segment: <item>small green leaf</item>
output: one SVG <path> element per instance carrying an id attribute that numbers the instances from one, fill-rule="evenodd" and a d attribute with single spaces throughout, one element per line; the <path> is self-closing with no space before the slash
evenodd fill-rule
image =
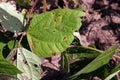
<path id="1" fill-rule="evenodd" d="M 23 48 L 18 48 L 17 59 L 17 65 L 18 69 L 20 69 L 23 73 L 24 74 L 19 74 L 18 77 L 19 80 L 25 80 L 25 78 L 28 78 L 28 80 L 40 80 L 41 69 L 41 65 L 40 58 L 33 53 Z"/>
<path id="2" fill-rule="evenodd" d="M 1 3 L 0 4 L 0 22 L 2 26 L 3 27 L 7 30 L 13 32 L 21 32 L 23 30 L 24 24 L 23 25 L 24 21 L 24 17 L 20 12 L 16 11 L 16 9 L 11 5 L 7 3 L 3 3 L 5 2 Z"/>
<path id="3" fill-rule="evenodd" d="M 117 48 L 117 46 L 115 45 L 109 48 L 109 49 L 105 51 L 96 58 L 94 60 L 81 70 L 77 72 L 77 73 L 72 76 L 72 78 L 75 78 L 80 75 L 84 73 L 88 73 L 93 71 L 99 68 L 108 63 L 110 59 L 115 52 L 115 51 Z"/>
<path id="4" fill-rule="evenodd" d="M 8 45 L 8 48 L 12 50 L 13 48 L 17 47 L 18 42 L 16 41 L 10 40 L 12 41 L 9 41 L 7 45 Z"/>
<path id="5" fill-rule="evenodd" d="M 30 27 L 27 33 L 27 36 L 28 40 L 31 50 L 39 56 L 46 57 L 48 57 L 59 54 L 65 50 L 72 42 L 74 38 L 73 33 L 74 31 L 79 29 L 81 25 L 81 21 L 80 17 L 84 15 L 85 14 L 81 11 L 79 11 L 68 9 L 56 9 L 54 10 L 49 12 L 43 13 L 39 15 L 35 15 L 31 21 L 30 23 Z"/>

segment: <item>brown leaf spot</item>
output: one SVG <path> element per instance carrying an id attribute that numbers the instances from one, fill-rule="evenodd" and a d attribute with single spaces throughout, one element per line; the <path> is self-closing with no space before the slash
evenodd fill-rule
<path id="1" fill-rule="evenodd" d="M 67 39 L 67 37 L 65 35 L 63 38 L 63 41 L 66 41 Z"/>
<path id="2" fill-rule="evenodd" d="M 23 60 L 24 64 L 28 65 L 27 61 L 25 59 Z"/>
<path id="3" fill-rule="evenodd" d="M 31 28 L 32 28 L 32 26 L 28 27 Z"/>
<path id="4" fill-rule="evenodd" d="M 57 55 L 56 54 L 54 51 L 52 54 L 51 52 L 52 56 L 53 56 Z"/>
<path id="5" fill-rule="evenodd" d="M 52 32 L 56 32 L 55 28 Z"/>
<path id="6" fill-rule="evenodd" d="M 53 14 L 55 14 L 54 10 L 52 13 Z"/>
<path id="7" fill-rule="evenodd" d="M 38 67 L 38 65 L 36 64 L 34 64 L 34 67 Z"/>
<path id="8" fill-rule="evenodd" d="M 59 14 L 58 13 L 58 17 L 61 17 L 63 15 Z"/>
<path id="9" fill-rule="evenodd" d="M 54 22 L 57 22 L 57 19 L 54 19 Z"/>
<path id="10" fill-rule="evenodd" d="M 72 30 L 73 31 L 74 31 L 73 27 Z"/>

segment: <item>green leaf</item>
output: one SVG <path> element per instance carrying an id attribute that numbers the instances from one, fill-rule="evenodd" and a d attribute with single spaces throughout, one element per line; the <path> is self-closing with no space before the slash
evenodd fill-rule
<path id="1" fill-rule="evenodd" d="M 19 80 L 26 80 L 24 79 L 28 78 L 28 80 L 40 80 L 41 68 L 40 64 L 41 66 L 40 58 L 33 53 L 23 48 L 18 48 L 17 59 L 17 65 L 18 69 L 20 69 L 23 73 L 24 74 L 19 74 L 18 76 Z"/>
<path id="2" fill-rule="evenodd" d="M 2 54 L 3 47 L 6 45 L 4 43 L 0 42 L 0 52 L 1 56 Z"/>
<path id="3" fill-rule="evenodd" d="M 14 65 L 10 64 L 8 61 L 3 58 L 2 54 L 0 54 L 0 74 L 13 75 L 17 75 L 15 74 L 21 73 L 21 71 L 17 69 Z"/>
<path id="4" fill-rule="evenodd" d="M 65 69 L 66 72 L 70 72 L 70 58 L 68 54 L 66 53 L 64 54 L 62 54 L 61 58 L 62 64 L 62 68 Z"/>
<path id="5" fill-rule="evenodd" d="M 77 72 L 77 73 L 72 76 L 72 78 L 75 78 L 80 75 L 84 73 L 88 73 L 93 71 L 99 68 L 108 63 L 110 59 L 115 52 L 115 51 L 117 48 L 117 46 L 115 45 L 109 48 L 109 49 L 105 51 L 96 58 L 94 60 L 81 70 Z"/>
<path id="6" fill-rule="evenodd" d="M 74 38 L 73 33 L 74 31 L 79 29 L 81 25 L 81 21 L 80 17 L 84 15 L 85 14 L 81 11 L 77 11 L 68 9 L 56 9 L 54 10 L 49 12 L 43 13 L 39 15 L 35 15 L 31 21 L 30 23 L 30 27 L 27 33 L 27 36 L 28 40 L 31 50 L 39 56 L 45 57 L 49 57 L 54 55 L 59 54 L 62 52 L 70 45 Z"/>
<path id="7" fill-rule="evenodd" d="M 83 58 L 95 58 L 96 57 L 104 51 L 102 51 L 91 47 L 77 46 L 78 47 L 74 46 L 76 47 L 71 47 L 67 49 L 69 54 L 76 57 L 73 57 L 77 59 L 80 58 L 78 59 Z"/>
<path id="8" fill-rule="evenodd" d="M 104 79 L 106 80 L 110 80 L 116 75 L 120 72 L 120 64 L 118 64 L 111 72 L 111 74 Z"/>
<path id="9" fill-rule="evenodd" d="M 0 4 L 0 22 L 3 28 L 7 29 L 8 31 L 15 32 L 21 32 L 23 29 L 23 25 L 24 27 L 23 22 L 24 24 L 23 20 L 24 22 L 24 17 L 20 12 L 16 11 L 16 10 L 13 6 L 8 3 L 3 3 L 5 2 L 1 3 Z"/>

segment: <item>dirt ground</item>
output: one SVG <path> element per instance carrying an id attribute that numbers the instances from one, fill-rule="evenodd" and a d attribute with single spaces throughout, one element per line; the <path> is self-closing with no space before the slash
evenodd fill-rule
<path id="1" fill-rule="evenodd" d="M 114 44 L 117 44 L 119 47 L 120 49 L 120 0 L 91 0 L 87 1 L 89 0 L 84 0 L 81 4 L 83 8 L 86 13 L 86 15 L 83 19 L 83 24 L 81 28 L 80 29 L 81 37 L 82 41 L 82 45 L 84 46 L 93 45 L 98 49 L 101 50 L 105 50 Z M 118 58 L 113 57 L 110 61 L 111 67 L 115 67 L 120 61 Z M 116 53 L 116 55 L 120 55 L 120 53 Z"/>

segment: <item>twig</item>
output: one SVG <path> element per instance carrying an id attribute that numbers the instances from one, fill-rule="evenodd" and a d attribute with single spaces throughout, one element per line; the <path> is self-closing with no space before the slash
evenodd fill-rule
<path id="1" fill-rule="evenodd" d="M 20 44 L 23 38 L 26 34 L 26 31 L 22 32 L 22 34 L 18 43 L 18 47 L 20 47 Z"/>
<path id="2" fill-rule="evenodd" d="M 55 3 L 56 6 L 60 9 L 62 8 L 58 5 L 58 0 L 56 0 Z"/>
<path id="3" fill-rule="evenodd" d="M 120 61 L 120 56 L 116 55 L 113 55 L 114 57 L 119 59 Z"/>
<path id="4" fill-rule="evenodd" d="M 70 4 L 66 1 L 68 0 L 63 0 L 64 4 L 65 4 L 65 8 L 69 8 L 68 5 Z"/>
<path id="5" fill-rule="evenodd" d="M 28 26 L 31 16 L 31 15 L 33 12 L 36 5 L 38 1 L 39 0 L 35 0 L 35 1 L 32 6 L 28 13 L 26 23 L 27 27 Z M 20 44 L 23 38 L 26 34 L 26 31 L 24 31 L 24 33 L 23 31 L 19 41 L 18 46 L 19 48 L 20 46 Z"/>
<path id="6" fill-rule="evenodd" d="M 43 12 L 46 12 L 47 6 L 46 0 L 43 0 Z"/>
<path id="7" fill-rule="evenodd" d="M 38 1 L 39 0 L 35 0 L 35 1 L 32 6 L 28 13 L 27 18 L 26 24 L 27 23 L 28 25 L 31 17 L 31 13 L 32 14 L 36 5 Z"/>

